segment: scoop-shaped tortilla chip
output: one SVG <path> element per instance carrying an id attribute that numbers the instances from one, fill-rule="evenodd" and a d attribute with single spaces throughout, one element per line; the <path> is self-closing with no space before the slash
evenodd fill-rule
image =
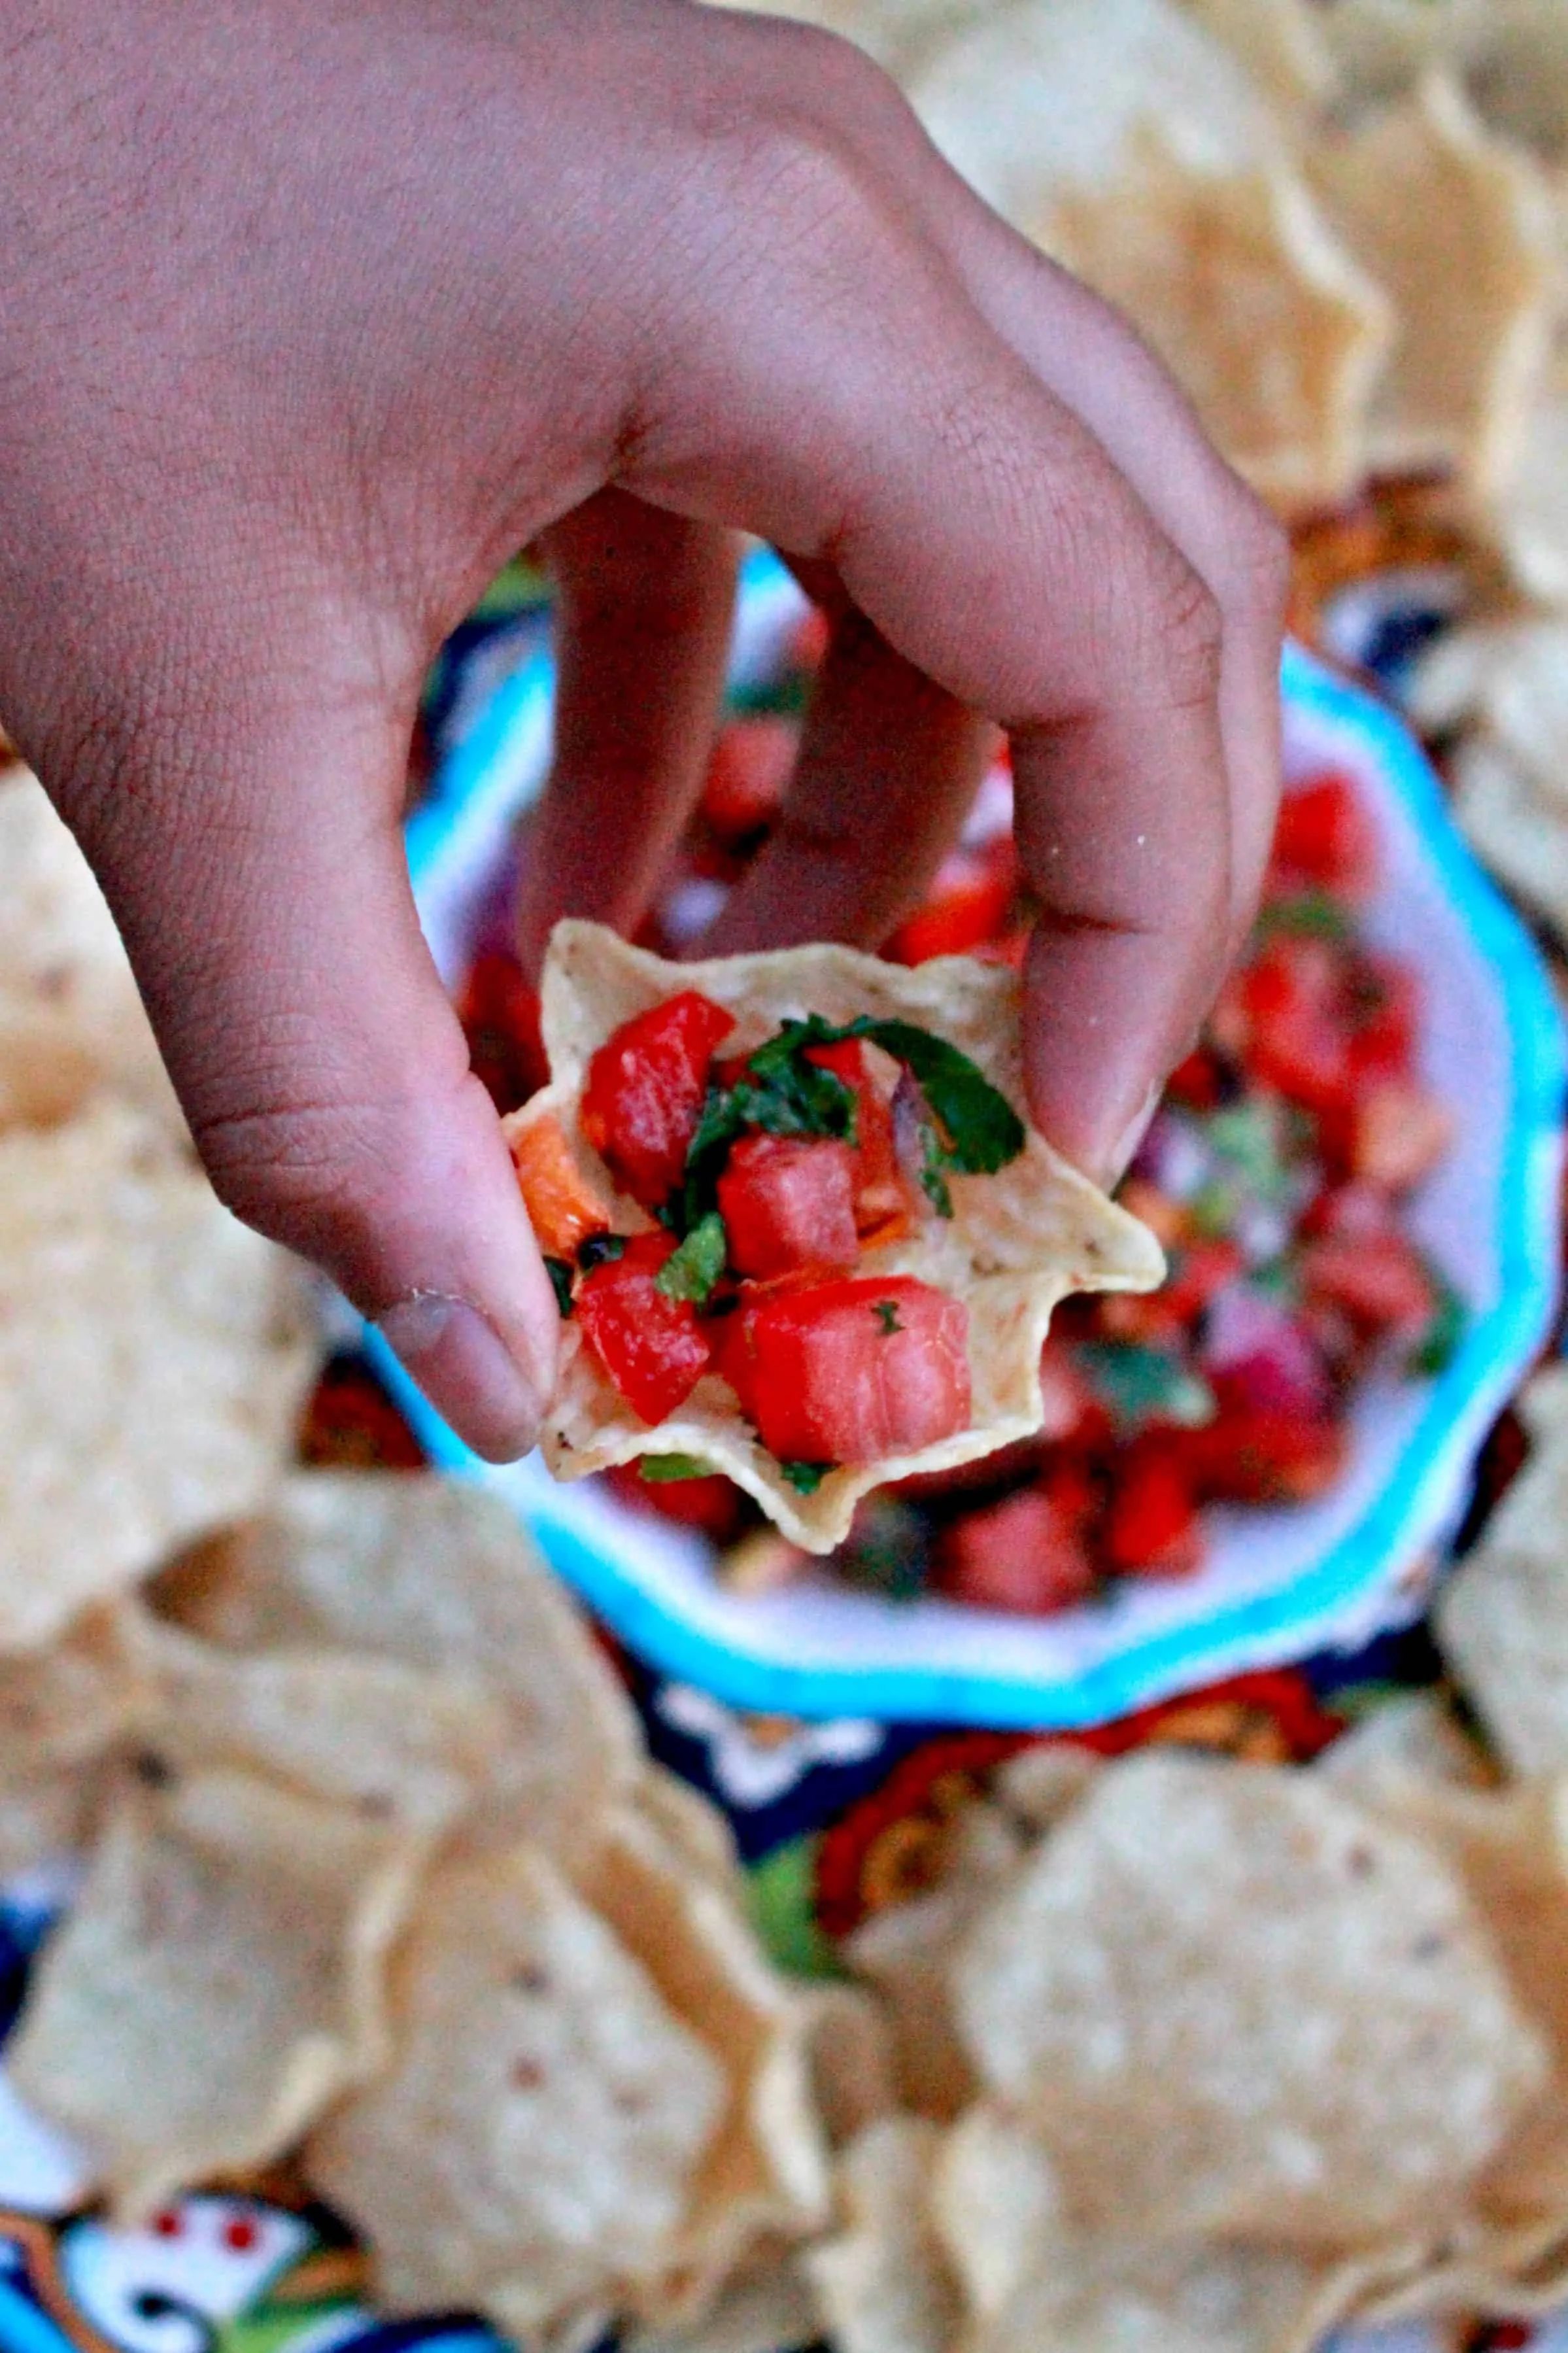
<path id="1" fill-rule="evenodd" d="M 826 2152 L 812 2094 L 809 2007 L 771 1966 L 742 1911 L 740 1889 L 692 1873 L 689 1857 L 646 1812 L 627 1810 L 612 1818 L 577 1878 L 584 1893 L 647 1974 L 671 2011 L 711 2052 L 728 2086 L 724 2110 L 693 2179 L 688 2211 L 660 2274 L 638 2289 L 634 2307 L 650 2320 L 679 2325 L 710 2307 L 723 2284 L 761 2244 L 801 2240 L 825 2219 L 828 2194 Z"/>
<path id="2" fill-rule="evenodd" d="M 1534 160 L 1489 132 L 1449 76 L 1434 72 L 1411 99 L 1346 141 L 1323 142 L 1310 164 L 1313 185 L 1350 251 L 1394 300 L 1400 326 L 1372 418 L 1372 459 L 1386 470 L 1451 463 L 1469 484 L 1488 491 L 1506 479 L 1524 443 L 1531 409 L 1543 385 L 1558 293 L 1556 226 L 1543 173 Z"/>
<path id="3" fill-rule="evenodd" d="M 173 1132 L 184 1132 L 181 1118 L 112 916 L 81 851 L 35 776 L 16 763 L 0 771 L 0 875 L 5 876 L 5 922 L 0 938 L 0 1126 L 15 1120 L 44 1122 L 68 1116 L 99 1083 L 108 1082 L 138 1101 Z"/>
<path id="4" fill-rule="evenodd" d="M 1433 1850 L 1300 1772 L 1146 1752 L 1109 1767 L 972 1929 L 954 1964 L 959 2021 L 989 2088 L 1027 2116 L 1055 2160 L 1076 2221 L 1104 2229 L 1256 2234 L 1309 2245 L 1365 2247 L 1454 2211 L 1541 2087 L 1548 2058 L 1539 2031 L 1522 2011 L 1459 1879 Z"/>
<path id="5" fill-rule="evenodd" d="M 1314 2263 L 1289 2249 L 1185 2241 L 1163 2245 L 1084 2240 L 1067 2260 L 1047 2261 L 1033 2273 L 1009 2306 L 972 2339 L 971 2353 L 1314 2353 L 1328 2330 L 1354 2306 L 1365 2268 L 1352 2262 Z"/>
<path id="6" fill-rule="evenodd" d="M 941 2134 L 930 2122 L 902 2116 L 872 2124 L 844 2151 L 837 2172 L 842 2226 L 837 2234 L 818 2243 L 804 2260 L 820 2306 L 825 2332 L 840 2353 L 951 2353 L 961 2313 L 957 2287 L 931 2225 L 928 2210 L 931 2176 L 941 2150 Z"/>
<path id="7" fill-rule="evenodd" d="M 447 1867 L 435 1877 L 395 1974 L 397 2052 L 384 2078 L 347 2102 L 306 2147 L 306 2174 L 374 2247 L 380 2296 L 395 2309 L 483 2307 L 524 2340 L 577 2313 L 618 2305 L 626 2284 L 654 2274 L 667 2261 L 688 2210 L 694 2178 L 725 2104 L 722 2070 L 698 2037 L 675 2016 L 643 1968 L 540 1852 L 524 1849 Z"/>
<path id="8" fill-rule="evenodd" d="M 459 1823 L 493 1779 L 509 1741 L 507 1713 L 499 1696 L 469 1679 L 422 1672 L 395 1660 L 331 1651 L 286 1650 L 252 1654 L 226 1652 L 178 1629 L 154 1620 L 148 1633 L 164 1712 L 156 1742 L 158 1753 L 185 1770 L 228 1766 L 247 1769 L 347 1806 L 365 1819 L 434 1835 Z"/>
<path id="9" fill-rule="evenodd" d="M 684 1455 L 724 1472 L 747 1490 L 795 1543 L 825 1553 L 847 1535 L 858 1499 L 887 1481 L 972 1461 L 1040 1430 L 1045 1417 L 1038 1360 L 1054 1305 L 1072 1291 L 1147 1291 L 1161 1280 L 1163 1261 L 1155 1240 L 1029 1131 L 1023 1152 L 994 1176 L 952 1176 L 951 1220 L 924 1207 L 907 1239 L 863 1252 L 857 1275 L 912 1275 L 961 1299 L 968 1309 L 973 1415 L 968 1430 L 909 1454 L 830 1471 L 810 1495 L 796 1491 L 743 1419 L 732 1389 L 715 1375 L 705 1376 L 679 1411 L 650 1429 L 595 1369 L 574 1319 L 563 1325 L 560 1367 L 541 1443 L 554 1475 L 571 1479 L 650 1453 Z M 558 1118 L 626 1231 L 647 1227 L 647 1215 L 616 1196 L 611 1175 L 578 1134 L 578 1110 L 591 1057 L 625 1020 L 692 988 L 733 1013 L 737 1026 L 725 1052 L 754 1050 L 789 1019 L 815 1013 L 836 1024 L 865 1016 L 906 1020 L 958 1047 L 1021 1114 L 1025 1112 L 1019 980 L 1015 973 L 961 958 L 942 958 L 910 970 L 830 944 L 677 965 L 629 946 L 599 925 L 566 921 L 555 928 L 543 978 L 543 1029 L 552 1084 L 506 1124 L 513 1134 L 545 1118 Z"/>
<path id="10" fill-rule="evenodd" d="M 1026 225 L 1048 251 L 1128 313 L 1183 384 L 1227 459 L 1264 494 L 1291 507 L 1334 501 L 1351 491 L 1364 468 L 1370 409 L 1392 334 L 1392 317 L 1383 291 L 1334 232 L 1292 163 L 1276 152 L 1224 172 L 1194 164 L 1163 125 L 1130 143 L 1115 179 L 1105 188 L 1062 191 Z"/>
<path id="11" fill-rule="evenodd" d="M 298 1268 L 225 1211 L 188 1152 L 140 1113 L 104 1098 L 63 1127 L 0 1134 L 0 1392 L 7 1400 L 4 1471 L 0 1471 L 0 1651 L 44 1646 L 89 1602 L 121 1589 L 199 1534 L 260 1505 L 288 1455 L 318 1351 Z"/>
<path id="12" fill-rule="evenodd" d="M 510 1845 L 522 1836 L 554 1852 L 572 1852 L 614 1799 L 633 1790 L 641 1769 L 641 1745 L 631 1704 L 606 1658 L 507 1505 L 474 1485 L 416 1472 L 302 1472 L 283 1482 L 267 1515 L 175 1566 L 153 1587 L 154 1606 L 176 1622 L 217 1646 L 250 1655 L 308 1650 L 395 1662 L 412 1672 L 468 1683 L 476 1693 L 476 1721 L 498 1704 L 506 1721 L 499 1742 L 484 1734 L 489 1761 L 465 1812 L 462 1835 L 470 1843 Z"/>
<path id="13" fill-rule="evenodd" d="M 214 1773 L 157 1791 L 125 1788 L 74 1906 L 44 1951 L 7 2063 L 20 2089 L 44 2114 L 80 2137 L 94 2158 L 95 2178 L 127 2221 L 143 2216 L 172 2192 L 216 2172 L 261 2165 L 284 2152 L 342 2090 L 376 2070 L 387 2049 L 381 1989 L 387 1951 L 411 1902 L 422 1850 L 404 1837 L 240 1775 Z"/>

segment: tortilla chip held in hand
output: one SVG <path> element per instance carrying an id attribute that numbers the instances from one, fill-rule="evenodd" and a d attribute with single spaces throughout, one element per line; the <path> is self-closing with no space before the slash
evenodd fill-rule
<path id="1" fill-rule="evenodd" d="M 1055 1304 L 1071 1292 L 1147 1291 L 1163 1267 L 1154 1238 L 1054 1153 L 1025 1123 L 1019 976 L 1006 968 L 953 956 L 906 969 L 831 944 L 677 965 L 627 945 L 606 929 L 573 920 L 555 929 L 543 980 L 543 1029 L 552 1082 L 506 1124 L 521 1188 L 563 1305 L 562 1364 L 542 1440 L 551 1471 L 570 1479 L 644 1456 L 653 1476 L 722 1472 L 749 1492 L 792 1540 L 823 1553 L 846 1536 L 857 1500 L 886 1482 L 983 1457 L 1043 1426 L 1039 1356 Z"/>

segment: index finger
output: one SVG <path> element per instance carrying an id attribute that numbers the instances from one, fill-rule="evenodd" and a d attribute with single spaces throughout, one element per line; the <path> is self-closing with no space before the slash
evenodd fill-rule
<path id="1" fill-rule="evenodd" d="M 1035 1118 L 1063 1151 L 1101 1177 L 1205 1010 L 1223 969 L 1229 910 L 1229 820 L 1217 698 L 1221 624 L 1214 597 L 1090 433 L 982 316 L 952 267 L 847 152 L 804 132 L 787 137 L 766 182 L 765 260 L 716 316 L 681 322 L 687 363 L 664 399 L 642 409 L 629 486 L 681 512 L 744 523 L 798 556 L 826 560 L 892 647 L 953 695 L 1004 724 L 1013 740 L 1021 856 L 1041 913 L 1028 964 L 1027 1064 Z M 701 294 L 676 294 L 678 312 Z"/>

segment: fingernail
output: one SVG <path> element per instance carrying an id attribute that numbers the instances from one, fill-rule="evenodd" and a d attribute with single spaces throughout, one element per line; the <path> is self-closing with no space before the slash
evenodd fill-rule
<path id="1" fill-rule="evenodd" d="M 1163 1083 L 1157 1082 L 1151 1084 L 1137 1112 L 1125 1129 L 1109 1156 L 1105 1189 L 1112 1192 L 1124 1176 L 1145 1136 L 1162 1099 Z"/>
<path id="2" fill-rule="evenodd" d="M 514 1460 L 529 1451 L 535 1440 L 543 1403 L 533 1383 L 514 1360 L 493 1328 L 479 1312 L 464 1301 L 437 1293 L 416 1293 L 379 1317 L 376 1327 L 416 1383 L 457 1432 L 480 1455 L 496 1462 Z"/>

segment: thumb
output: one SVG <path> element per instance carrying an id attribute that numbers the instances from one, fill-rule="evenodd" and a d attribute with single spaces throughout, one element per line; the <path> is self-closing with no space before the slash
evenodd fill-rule
<path id="1" fill-rule="evenodd" d="M 399 828 L 408 731 L 379 712 L 333 714 L 318 699 L 290 724 L 272 707 L 238 752 L 184 744 L 164 764 L 156 740 L 101 788 L 83 793 L 77 779 L 59 796 L 118 919 L 174 1082 L 216 1191 L 242 1219 L 322 1267 L 383 1334 L 436 1407 L 481 1455 L 507 1461 L 531 1446 L 553 1378 L 558 1314 L 490 1099 L 469 1070 L 466 1043 L 418 927 Z"/>

